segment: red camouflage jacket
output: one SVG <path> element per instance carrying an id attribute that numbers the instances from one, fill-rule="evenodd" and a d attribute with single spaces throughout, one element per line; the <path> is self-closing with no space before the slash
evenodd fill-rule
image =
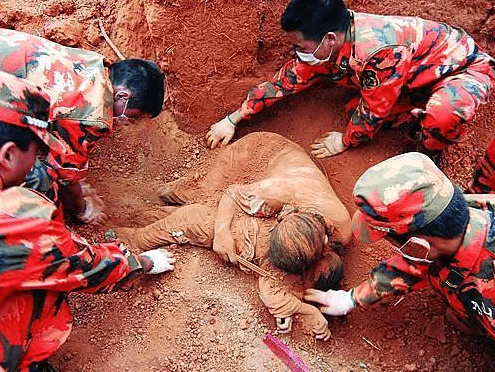
<path id="1" fill-rule="evenodd" d="M 88 156 L 98 140 L 109 135 L 113 130 L 113 88 L 106 69 L 103 64 L 103 56 L 95 52 L 66 47 L 42 38 L 12 30 L 0 29 L 0 70 L 29 80 L 49 94 L 51 100 L 50 119 L 53 123 L 52 132 L 67 143 L 73 152 L 63 156 L 52 153 L 48 156 L 48 163 L 55 171 L 55 177 L 66 183 L 74 183 L 85 177 L 87 169 Z"/>
<path id="2" fill-rule="evenodd" d="M 97 244 L 91 245 L 85 240 L 73 234 L 60 222 L 56 220 L 56 208 L 52 202 L 34 191 L 20 187 L 13 187 L 0 192 L 0 365 L 10 371 L 24 370 L 24 367 L 32 361 L 40 361 L 53 354 L 67 338 L 71 328 L 71 315 L 65 299 L 68 292 L 77 290 L 95 293 L 107 293 L 121 288 L 128 289 L 132 281 L 142 270 L 138 257 L 115 243 Z"/>
<path id="3" fill-rule="evenodd" d="M 329 78 L 339 85 L 358 89 L 360 93 L 360 100 L 349 121 L 349 126 L 366 127 L 377 127 L 390 114 L 400 95 L 408 93 L 419 88 L 430 87 L 440 80 L 465 70 L 468 65 L 479 73 L 495 76 L 493 69 L 495 61 L 480 49 L 474 41 L 464 30 L 441 23 L 414 17 L 386 16 L 351 12 L 351 25 L 347 31 L 343 46 L 336 61 L 318 65 L 309 65 L 296 58 L 287 62 L 272 79 L 251 89 L 246 100 L 237 111 L 242 119 L 247 119 L 283 98 L 296 93 L 310 86 L 323 77 Z M 348 146 L 357 146 L 361 140 L 358 132 L 355 136 L 345 136 L 343 142 Z M 483 92 L 472 93 L 486 97 L 491 87 L 486 85 Z M 462 118 L 464 111 L 455 112 Z"/>
<path id="4" fill-rule="evenodd" d="M 495 195 L 465 195 L 468 202 L 477 208 L 470 207 L 470 218 L 463 241 L 458 251 L 452 258 L 435 260 L 432 264 L 416 263 L 405 258 L 401 255 L 396 255 L 381 263 L 371 271 L 369 279 L 354 288 L 354 296 L 359 305 L 368 305 L 376 302 L 385 297 L 393 295 L 401 295 L 408 292 L 425 288 L 430 284 L 449 304 L 460 318 L 464 318 L 484 329 L 491 338 L 495 339 L 495 278 L 494 274 L 495 246 L 495 216 L 492 211 L 477 209 L 486 207 L 486 201 L 492 202 L 495 207 Z"/>

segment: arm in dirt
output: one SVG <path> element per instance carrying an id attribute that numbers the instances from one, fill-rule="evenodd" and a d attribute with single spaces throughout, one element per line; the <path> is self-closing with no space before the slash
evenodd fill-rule
<path id="1" fill-rule="evenodd" d="M 407 260 L 399 255 L 395 255 L 377 265 L 370 273 L 368 280 L 363 282 L 354 288 L 354 299 L 359 305 L 364 306 L 372 304 L 379 301 L 385 297 L 402 295 L 409 292 L 422 289 L 428 286 L 428 264 L 416 264 Z"/>
<path id="2" fill-rule="evenodd" d="M 291 194 L 285 193 L 286 180 L 277 178 L 270 178 L 245 185 L 232 185 L 227 188 L 225 195 L 231 199 L 241 209 L 246 213 L 252 216 L 262 218 L 274 217 L 281 211 L 284 204 L 290 203 L 291 199 Z"/>
<path id="3" fill-rule="evenodd" d="M 312 332 L 317 336 L 321 335 L 323 339 L 329 334 L 327 321 L 318 308 L 303 302 L 298 298 L 281 287 L 281 281 L 265 277 L 260 276 L 258 282 L 259 296 L 272 315 L 276 318 L 286 318 L 294 315 L 299 314 L 305 327 L 309 327 Z"/>
<path id="4" fill-rule="evenodd" d="M 0 255 L 4 259 L 0 271 L 0 299 L 13 291 L 39 289 L 66 292 L 76 290 L 82 290 L 88 292 L 110 292 L 127 286 L 134 277 L 143 271 L 138 257 L 115 243 L 99 244 L 90 245 L 87 241 L 70 232 L 63 223 L 51 219 L 56 209 L 52 202 L 27 189 L 14 187 L 0 193 L 0 236 Z"/>
<path id="5" fill-rule="evenodd" d="M 113 126 L 112 119 L 97 121 L 90 121 L 70 119 L 59 119 L 54 122 L 54 131 L 64 142 L 68 144 L 71 150 L 68 154 L 59 154 L 50 152 L 47 158 L 47 162 L 57 175 L 59 182 L 66 184 L 75 184 L 86 177 L 88 166 L 88 157 L 93 152 L 97 145 L 98 140 L 108 137 L 113 131 Z"/>
<path id="6" fill-rule="evenodd" d="M 235 264 L 237 261 L 235 256 L 236 254 L 234 240 L 230 228 L 234 216 L 236 205 L 235 201 L 229 193 L 225 192 L 222 196 L 217 209 L 214 228 L 213 250 L 221 256 L 225 260 Z"/>
<path id="7" fill-rule="evenodd" d="M 265 108 L 270 106 L 287 96 L 297 93 L 312 85 L 323 76 L 329 73 L 328 68 L 323 65 L 317 66 L 312 66 L 302 62 L 295 58 L 285 63 L 285 64 L 273 78 L 255 87 L 250 90 L 246 99 L 232 117 L 237 118 L 237 122 L 244 119 L 249 119 L 255 114 L 260 112 Z"/>

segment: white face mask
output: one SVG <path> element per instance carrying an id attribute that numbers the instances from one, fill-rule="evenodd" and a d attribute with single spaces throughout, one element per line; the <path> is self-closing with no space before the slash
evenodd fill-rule
<path id="1" fill-rule="evenodd" d="M 301 61 L 310 65 L 318 65 L 329 61 L 333 51 L 333 47 L 332 50 L 328 57 L 326 59 L 322 60 L 315 57 L 313 53 L 305 53 L 297 51 L 296 52 L 297 55 Z"/>
<path id="2" fill-rule="evenodd" d="M 316 53 L 319 49 L 323 41 L 323 38 L 322 40 L 315 50 L 311 53 L 307 53 L 296 51 L 297 56 L 298 56 L 301 61 L 310 65 L 318 65 L 329 61 L 333 53 L 333 45 L 331 51 L 326 59 L 322 60 L 316 57 L 315 57 L 314 53 Z"/>
<path id="3" fill-rule="evenodd" d="M 412 261 L 423 263 L 432 263 L 433 261 L 427 258 L 429 254 L 431 248 L 429 242 L 423 239 L 415 237 L 411 237 L 408 241 L 399 248 L 395 247 L 396 250 L 404 257 Z"/>

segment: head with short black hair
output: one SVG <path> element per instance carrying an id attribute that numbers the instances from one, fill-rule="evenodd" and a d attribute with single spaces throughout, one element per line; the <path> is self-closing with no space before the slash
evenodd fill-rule
<path id="1" fill-rule="evenodd" d="M 5 123 L 0 120 L 0 147 L 2 147 L 5 143 L 9 142 L 13 142 L 20 149 L 24 152 L 28 150 L 30 143 L 34 141 L 40 144 L 43 143 L 38 138 L 29 128 L 21 127 Z"/>
<path id="2" fill-rule="evenodd" d="M 300 32 L 305 39 L 320 42 L 327 33 L 332 32 L 345 32 L 349 26 L 350 22 L 350 13 L 342 0 L 292 0 L 286 8 L 281 18 L 281 26 L 284 31 L 289 32 Z"/>
<path id="3" fill-rule="evenodd" d="M 308 271 L 304 275 L 304 284 L 306 288 L 314 288 L 322 291 L 337 290 L 341 288 L 341 282 L 343 275 L 343 262 L 337 253 L 333 251 L 329 251 L 324 253 L 323 257 L 310 267 Z"/>
<path id="4" fill-rule="evenodd" d="M 163 73 L 156 64 L 151 61 L 142 59 L 127 59 L 110 65 L 110 77 L 113 87 L 126 87 L 131 93 L 127 103 L 127 109 L 137 109 L 154 117 L 158 116 L 161 112 L 165 93 L 164 82 L 165 78 Z"/>
<path id="5" fill-rule="evenodd" d="M 461 190 L 458 186 L 454 185 L 454 193 L 450 202 L 443 212 L 431 222 L 423 227 L 417 230 L 416 233 L 426 236 L 434 236 L 449 239 L 458 237 L 464 234 L 469 220 L 469 208 L 467 203 Z"/>
<path id="6" fill-rule="evenodd" d="M 301 275 L 321 256 L 326 240 L 326 226 L 322 215 L 318 213 L 300 212 L 295 212 L 287 215 L 278 223 L 272 231 L 270 237 L 270 245 L 269 256 L 273 265 L 284 271 Z"/>

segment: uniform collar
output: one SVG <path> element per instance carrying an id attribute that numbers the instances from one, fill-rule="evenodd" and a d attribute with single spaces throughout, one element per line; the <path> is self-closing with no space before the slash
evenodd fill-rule
<path id="1" fill-rule="evenodd" d="M 355 34 L 354 19 L 354 12 L 350 11 L 350 23 L 348 28 L 346 32 L 344 42 L 336 61 L 335 64 L 341 72 L 346 72 L 349 66 L 349 61 L 351 57 L 351 53 L 353 53 L 354 45 Z"/>
<path id="2" fill-rule="evenodd" d="M 454 256 L 452 262 L 452 266 L 470 270 L 474 267 L 485 244 L 490 224 L 490 218 L 487 212 L 472 208 L 469 208 L 470 214 L 470 218 L 463 241 L 457 252 Z"/>

